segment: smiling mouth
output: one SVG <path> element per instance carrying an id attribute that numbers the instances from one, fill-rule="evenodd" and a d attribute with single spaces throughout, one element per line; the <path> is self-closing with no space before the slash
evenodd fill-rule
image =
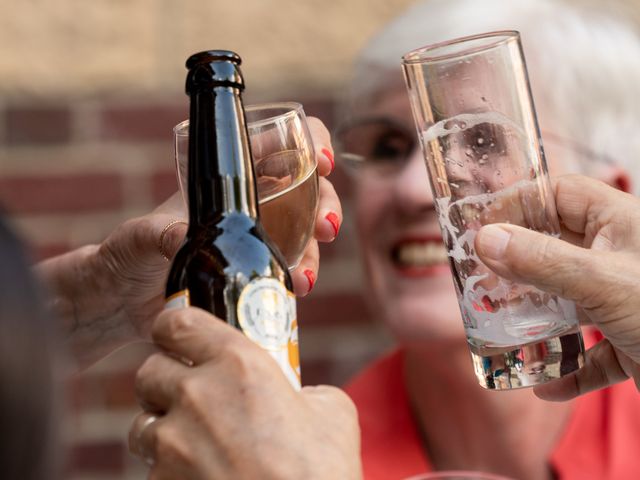
<path id="1" fill-rule="evenodd" d="M 446 250 L 441 240 L 430 240 L 419 240 L 405 241 L 401 242 L 392 248 L 391 255 L 392 262 L 396 268 L 403 269 L 422 269 L 445 265 L 449 262 Z"/>

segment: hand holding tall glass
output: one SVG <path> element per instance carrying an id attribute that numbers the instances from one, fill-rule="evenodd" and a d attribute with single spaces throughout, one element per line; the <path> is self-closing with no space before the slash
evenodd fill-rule
<path id="1" fill-rule="evenodd" d="M 294 269 L 298 264 L 313 233 L 319 195 L 317 168 L 312 140 L 302 106 L 297 103 L 287 102 L 248 106 L 245 110 L 256 176 L 259 204 L 260 220 L 268 234 L 283 255 L 290 269 Z M 174 128 L 175 159 L 178 181 L 186 203 L 188 160 L 188 121 L 183 121 Z"/>
<path id="2" fill-rule="evenodd" d="M 403 69 L 416 125 L 434 196 L 443 238 L 447 249 L 467 338 L 479 384 L 488 389 L 508 389 L 536 385 L 576 370 L 582 365 L 584 348 L 575 309 L 572 303 L 529 286 L 510 282 L 496 275 L 480 262 L 474 250 L 474 238 L 482 225 L 493 223 L 511 223 L 555 236 L 561 232 L 550 184 L 518 32 L 496 32 L 455 40 L 415 50 L 403 56 Z"/>

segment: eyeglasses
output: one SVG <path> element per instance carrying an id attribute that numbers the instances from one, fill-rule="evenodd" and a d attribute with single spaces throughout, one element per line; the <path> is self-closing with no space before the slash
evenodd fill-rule
<path id="1" fill-rule="evenodd" d="M 336 149 L 345 166 L 352 170 L 356 169 L 369 168 L 386 171 L 400 170 L 407 162 L 417 145 L 415 133 L 398 122 L 386 117 L 371 117 L 344 124 L 336 130 L 335 136 L 336 142 Z"/>
<path id="2" fill-rule="evenodd" d="M 341 126 L 335 131 L 336 149 L 344 165 L 352 172 L 365 168 L 384 175 L 396 173 L 405 167 L 418 144 L 415 131 L 388 117 L 379 116 L 357 119 Z M 575 141 L 548 131 L 543 131 L 544 143 L 566 149 L 577 157 L 579 162 L 578 170 L 588 174 L 597 164 L 616 165 L 612 158 L 598 153 Z M 504 153 L 508 147 L 501 127 L 489 124 L 480 124 L 464 132 L 465 136 L 473 136 L 466 142 L 475 146 L 475 153 L 480 155 L 493 149 L 500 149 Z"/>
<path id="3" fill-rule="evenodd" d="M 385 173 L 401 170 L 407 163 L 417 146 L 417 141 L 415 131 L 390 118 L 384 117 L 372 117 L 355 121 L 344 125 L 336 131 L 337 150 L 341 156 L 344 164 L 351 168 L 367 167 Z M 467 129 L 460 133 L 465 137 L 465 144 L 470 145 L 473 152 L 468 152 L 480 157 L 484 155 L 488 157 L 498 152 L 501 156 L 508 155 L 509 144 L 503 126 L 483 123 Z M 441 141 L 445 143 L 450 141 L 446 138 Z"/>

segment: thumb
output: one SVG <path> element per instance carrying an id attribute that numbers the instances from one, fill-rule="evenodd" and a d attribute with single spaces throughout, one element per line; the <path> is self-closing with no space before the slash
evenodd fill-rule
<path id="1" fill-rule="evenodd" d="M 588 307 L 588 303 L 600 287 L 598 279 L 606 269 L 601 266 L 602 261 L 600 252 L 578 247 L 556 238 L 521 227 L 508 224 L 492 224 L 481 227 L 475 240 L 476 252 L 483 263 L 497 274 L 507 279 L 532 285 L 542 290 L 576 302 L 582 306 Z"/>

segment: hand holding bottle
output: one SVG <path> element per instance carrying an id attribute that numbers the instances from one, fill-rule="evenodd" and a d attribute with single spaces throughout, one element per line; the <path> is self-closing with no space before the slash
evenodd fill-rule
<path id="1" fill-rule="evenodd" d="M 131 452 L 146 460 L 151 466 L 150 476 L 154 478 L 223 479 L 334 479 L 355 480 L 361 478 L 359 430 L 355 406 L 343 391 L 329 386 L 306 387 L 297 393 L 267 353 L 230 326 L 197 308 L 163 311 L 154 324 L 152 331 L 153 340 L 165 352 L 152 355 L 139 370 L 136 381 L 137 395 L 145 411 L 134 420 L 129 436 Z M 177 358 L 189 358 L 194 366 L 187 366 Z"/>
<path id="2" fill-rule="evenodd" d="M 53 307 L 64 324 L 70 348 L 76 360 L 78 368 L 84 368 L 117 348 L 134 341 L 148 338 L 151 324 L 163 307 L 165 281 L 172 259 L 183 240 L 187 229 L 187 213 L 181 195 L 177 192 L 149 214 L 129 220 L 120 225 L 99 245 L 90 245 L 43 262 L 36 267 L 53 297 Z M 333 152 L 328 131 L 318 118 L 308 117 L 308 121 L 318 162 L 320 196 L 314 236 L 308 244 L 300 264 L 291 274 L 295 295 L 302 296 L 308 294 L 318 276 L 319 262 L 318 242 L 332 242 L 342 221 L 340 200 L 327 177 L 334 168 Z"/>

